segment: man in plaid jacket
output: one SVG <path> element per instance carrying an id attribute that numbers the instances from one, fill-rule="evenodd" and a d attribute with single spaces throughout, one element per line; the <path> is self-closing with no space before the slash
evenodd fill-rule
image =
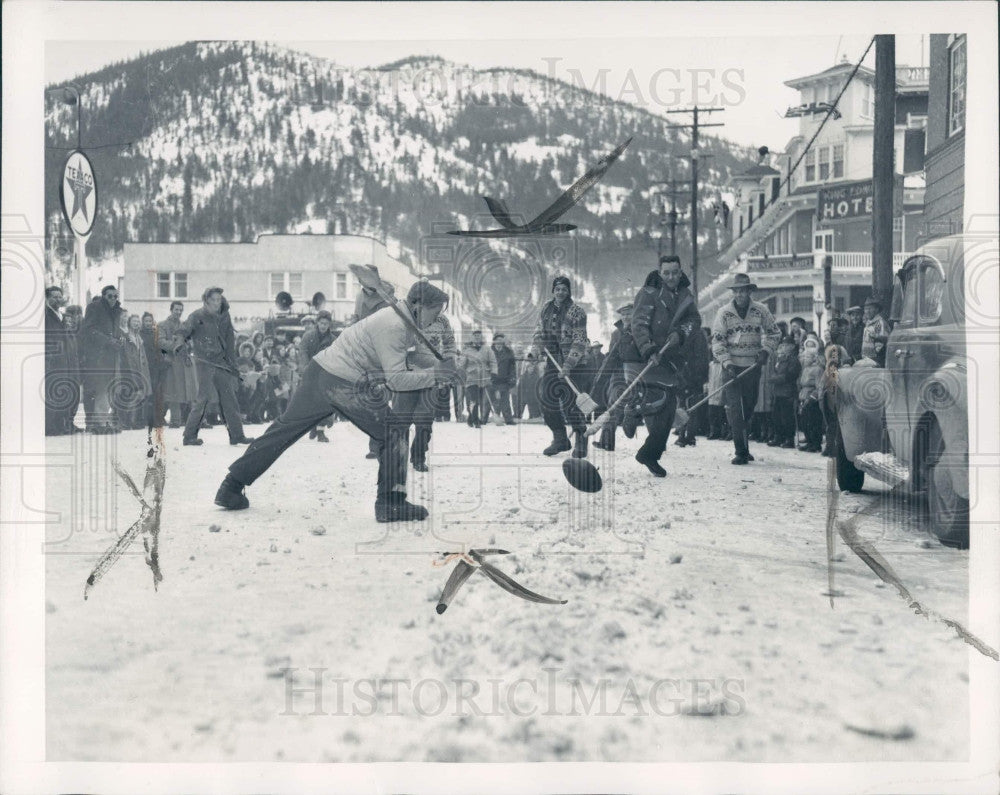
<path id="1" fill-rule="evenodd" d="M 533 338 L 533 348 L 546 365 L 540 386 L 543 420 L 553 433 L 553 442 L 542 452 L 549 457 L 573 448 L 573 457 L 583 458 L 587 455 L 586 420 L 574 401 L 575 397 L 565 380 L 545 352 L 549 353 L 581 392 L 587 391 L 589 383 L 587 347 L 586 312 L 572 301 L 569 277 L 559 275 L 554 278 L 552 285 L 552 298 L 543 305 Z M 566 430 L 568 423 L 576 435 L 575 446 L 570 443 Z"/>

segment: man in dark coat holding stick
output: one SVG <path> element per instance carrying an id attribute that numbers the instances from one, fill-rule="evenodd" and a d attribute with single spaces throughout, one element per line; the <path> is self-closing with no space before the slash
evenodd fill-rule
<path id="1" fill-rule="evenodd" d="M 643 288 L 635 298 L 631 326 L 633 344 L 625 351 L 625 374 L 628 381 L 635 379 L 646 363 L 655 362 L 642 378 L 639 407 L 649 434 L 634 458 L 657 477 L 665 477 L 666 472 L 658 462 L 664 452 L 677 407 L 677 393 L 684 388 L 683 371 L 685 360 L 685 343 L 694 332 L 700 334 L 700 316 L 686 276 L 682 271 L 680 259 L 675 255 L 665 255 L 660 258 L 658 270 L 650 273 Z"/>

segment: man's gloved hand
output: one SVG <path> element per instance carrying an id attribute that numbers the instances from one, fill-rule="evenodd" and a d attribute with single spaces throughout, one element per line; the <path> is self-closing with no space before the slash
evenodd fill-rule
<path id="1" fill-rule="evenodd" d="M 666 341 L 666 345 L 667 351 L 677 347 L 681 344 L 681 337 L 678 332 L 674 331 L 669 334 Z"/>
<path id="2" fill-rule="evenodd" d="M 763 367 L 767 363 L 769 356 L 769 351 L 765 349 L 761 349 L 756 356 L 757 364 Z"/>
<path id="3" fill-rule="evenodd" d="M 449 381 L 455 378 L 457 374 L 457 369 L 454 357 L 447 357 L 435 364 L 434 369 L 435 380 L 443 382 Z"/>
<path id="4" fill-rule="evenodd" d="M 734 380 L 743 370 L 737 366 L 733 364 L 727 364 L 724 368 L 724 373 L 727 380 Z"/>

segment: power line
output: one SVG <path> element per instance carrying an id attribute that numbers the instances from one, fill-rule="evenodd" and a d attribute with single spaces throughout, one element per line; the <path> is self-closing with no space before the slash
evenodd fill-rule
<path id="1" fill-rule="evenodd" d="M 851 73 L 835 99 L 830 103 L 826 115 L 794 164 L 790 169 L 781 187 L 786 187 L 790 182 L 793 174 L 808 152 L 827 122 L 836 111 L 839 101 L 857 73 L 864 60 L 877 39 L 873 36 L 861 57 L 855 65 Z"/>

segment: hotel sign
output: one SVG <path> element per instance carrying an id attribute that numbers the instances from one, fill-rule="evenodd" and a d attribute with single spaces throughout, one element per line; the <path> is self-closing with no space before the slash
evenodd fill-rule
<path id="1" fill-rule="evenodd" d="M 821 222 L 845 220 L 872 215 L 873 201 L 873 184 L 870 180 L 844 185 L 820 189 L 817 198 L 817 215 Z"/>
<path id="2" fill-rule="evenodd" d="M 872 216 L 874 192 L 872 179 L 863 181 L 819 189 L 817 196 L 817 215 L 820 223 L 843 221 Z M 894 182 L 893 197 L 893 216 L 899 216 L 902 211 L 902 180 L 897 178 Z"/>

